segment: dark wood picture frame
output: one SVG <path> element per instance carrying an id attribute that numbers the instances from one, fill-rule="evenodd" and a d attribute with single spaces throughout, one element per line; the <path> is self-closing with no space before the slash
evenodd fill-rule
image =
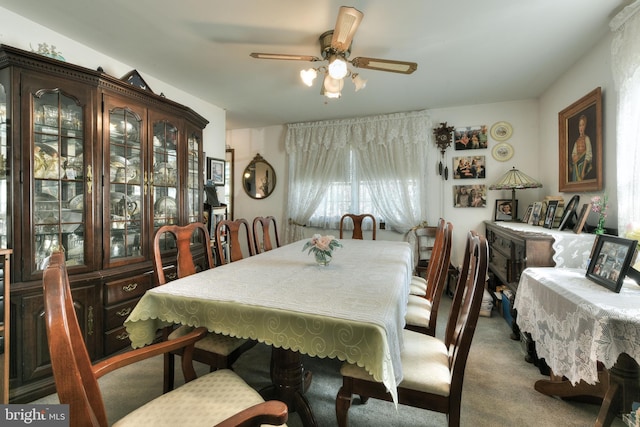
<path id="1" fill-rule="evenodd" d="M 225 186 L 225 160 L 215 158 L 207 157 L 207 182 L 217 186 Z"/>
<path id="2" fill-rule="evenodd" d="M 577 220 L 573 228 L 574 233 L 579 234 L 582 232 L 588 216 L 591 210 L 591 202 L 583 204 L 580 212 L 577 217 Z"/>
<path id="3" fill-rule="evenodd" d="M 512 221 L 514 212 L 517 216 L 518 199 L 515 200 L 515 207 L 511 206 L 513 201 L 510 199 L 497 199 L 495 203 L 494 214 L 494 221 Z"/>
<path id="4" fill-rule="evenodd" d="M 637 240 L 632 240 L 604 234 L 602 235 L 597 235 L 591 252 L 590 261 L 586 274 L 586 277 L 614 292 L 619 293 L 638 244 Z"/>
<path id="5" fill-rule="evenodd" d="M 602 99 L 601 88 L 598 87 L 559 113 L 559 192 L 572 192 L 595 191 L 601 190 L 603 181 L 602 176 Z M 591 150 L 591 158 L 589 161 L 589 146 Z M 585 128 L 581 134 L 581 127 Z"/>
<path id="6" fill-rule="evenodd" d="M 574 195 L 566 205 L 562 216 L 560 222 L 559 226 L 559 230 L 563 230 L 569 226 L 570 222 L 576 214 L 575 212 L 580 200 L 580 195 Z"/>
<path id="7" fill-rule="evenodd" d="M 552 229 L 556 215 L 557 210 L 559 203 L 559 201 L 555 200 L 549 200 L 548 203 L 543 226 L 546 228 Z"/>

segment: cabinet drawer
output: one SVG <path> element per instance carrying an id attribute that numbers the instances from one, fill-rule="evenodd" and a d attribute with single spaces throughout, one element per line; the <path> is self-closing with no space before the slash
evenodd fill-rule
<path id="1" fill-rule="evenodd" d="M 105 299 L 105 305 L 108 306 L 113 304 L 142 296 L 152 285 L 152 275 L 148 274 L 144 274 L 116 281 L 110 282 L 105 285 L 106 292 Z"/>
<path id="2" fill-rule="evenodd" d="M 123 325 L 121 327 L 111 330 L 105 333 L 104 340 L 104 351 L 105 355 L 109 355 L 122 349 L 128 346 L 130 347 L 131 343 L 129 336 Z"/>
<path id="3" fill-rule="evenodd" d="M 121 327 L 126 319 L 129 315 L 139 300 L 139 298 L 138 298 L 105 308 L 104 313 L 104 318 L 105 330 L 110 330 L 114 328 Z"/>

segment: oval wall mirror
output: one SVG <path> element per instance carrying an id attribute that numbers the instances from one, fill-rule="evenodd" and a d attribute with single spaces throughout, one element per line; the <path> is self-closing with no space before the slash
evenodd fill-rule
<path id="1" fill-rule="evenodd" d="M 258 199 L 262 199 L 267 197 L 274 191 L 276 183 L 276 175 L 273 168 L 259 153 L 254 158 L 245 169 L 243 175 L 243 187 L 245 191 L 251 198 Z"/>

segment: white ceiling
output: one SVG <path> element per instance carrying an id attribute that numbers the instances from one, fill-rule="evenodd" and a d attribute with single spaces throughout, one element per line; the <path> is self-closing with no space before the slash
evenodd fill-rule
<path id="1" fill-rule="evenodd" d="M 227 111 L 227 129 L 252 128 L 288 123 L 536 98 L 608 31 L 608 22 L 629 0 L 407 0 L 383 1 L 363 0 L 341 1 L 275 0 L 104 0 L 0 0 L 1 6 L 140 70 L 144 79 L 146 72 Z M 252 59 L 250 52 L 299 54 L 320 56 L 318 38 L 321 33 L 334 27 L 338 9 L 343 5 L 356 7 L 364 13 L 364 18 L 354 38 L 351 57 L 362 56 L 418 62 L 418 71 L 408 75 L 361 69 L 359 74 L 368 80 L 367 87 L 356 94 L 350 81 L 345 82 L 342 99 L 328 101 L 321 95 L 319 82 L 312 88 L 304 87 L 299 78 L 299 71 L 312 65 L 307 62 Z"/>

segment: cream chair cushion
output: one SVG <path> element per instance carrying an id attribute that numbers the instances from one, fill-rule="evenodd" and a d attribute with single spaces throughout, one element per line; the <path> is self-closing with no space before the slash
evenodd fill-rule
<path id="1" fill-rule="evenodd" d="M 144 426 L 163 427 L 187 426 L 192 427 L 202 426 L 210 427 L 247 408 L 264 401 L 260 395 L 231 370 L 223 369 L 203 376 L 157 398 L 142 406 L 115 423 L 113 427 L 137 427 Z"/>
<path id="2" fill-rule="evenodd" d="M 201 339 L 195 343 L 195 348 L 209 352 L 225 356 L 229 355 L 236 349 L 244 344 L 247 340 L 214 333 L 208 333 Z M 172 331 L 168 338 L 170 340 L 181 337 L 191 332 L 194 328 L 189 326 L 183 325 Z"/>
<path id="3" fill-rule="evenodd" d="M 420 276 L 412 276 L 410 286 L 410 294 L 420 296 L 426 296 L 427 284 L 427 280 Z"/>
<path id="4" fill-rule="evenodd" d="M 428 327 L 432 308 L 432 303 L 428 300 L 426 298 L 414 295 L 409 295 L 407 307 L 407 311 L 405 315 L 405 323 L 408 325 Z"/>
<path id="5" fill-rule="evenodd" d="M 403 375 L 403 380 L 397 387 L 445 396 L 449 396 L 451 384 L 451 376 L 449 368 L 449 359 L 446 346 L 440 339 L 409 330 L 403 330 L 404 348 L 401 354 L 401 359 Z M 375 381 L 371 375 L 363 368 L 353 364 L 345 363 L 341 368 L 342 376 L 371 381 Z"/>

